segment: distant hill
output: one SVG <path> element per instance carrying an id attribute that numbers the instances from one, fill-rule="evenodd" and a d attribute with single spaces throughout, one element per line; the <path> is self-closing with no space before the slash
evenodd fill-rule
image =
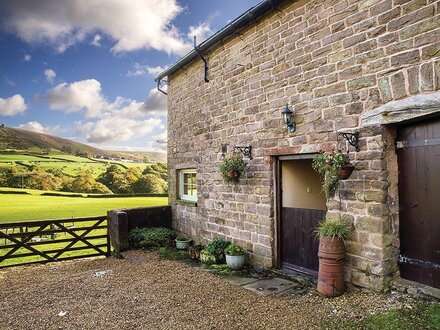
<path id="1" fill-rule="evenodd" d="M 143 161 L 147 159 L 151 162 L 161 162 L 166 163 L 167 159 L 166 154 L 158 152 L 131 152 L 109 151 L 96 148 L 64 138 L 49 135 L 21 129 L 2 126 L 0 129 L 0 152 L 8 150 L 33 151 L 53 152 L 55 151 L 88 154 L 95 156 L 104 155 L 102 156 L 124 158 Z"/>

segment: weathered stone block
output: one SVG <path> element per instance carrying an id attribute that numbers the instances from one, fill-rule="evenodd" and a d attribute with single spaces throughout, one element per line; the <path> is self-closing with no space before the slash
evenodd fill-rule
<path id="1" fill-rule="evenodd" d="M 431 63 L 426 63 L 421 66 L 420 71 L 420 87 L 423 92 L 430 91 L 434 90 L 434 81 L 433 64 Z"/>
<path id="2" fill-rule="evenodd" d="M 391 83 L 393 95 L 394 99 L 401 99 L 405 97 L 406 97 L 407 93 L 406 94 L 405 78 L 402 71 L 397 73 L 391 76 Z"/>
<path id="3" fill-rule="evenodd" d="M 373 74 L 369 76 L 365 76 L 358 78 L 353 79 L 348 81 L 347 83 L 347 87 L 349 91 L 357 90 L 368 87 L 373 86 L 376 84 L 376 78 Z"/>

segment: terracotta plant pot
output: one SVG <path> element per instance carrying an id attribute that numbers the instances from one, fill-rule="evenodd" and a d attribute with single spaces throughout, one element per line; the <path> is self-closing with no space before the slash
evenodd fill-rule
<path id="1" fill-rule="evenodd" d="M 349 178 L 353 172 L 355 168 L 354 166 L 345 166 L 347 167 L 343 167 L 339 168 L 337 173 L 340 180 L 345 180 Z"/>
<path id="2" fill-rule="evenodd" d="M 318 284 L 317 289 L 319 293 L 328 296 L 339 296 L 345 291 L 344 272 L 344 266 L 345 248 L 343 240 L 341 238 L 333 237 L 321 237 L 319 244 L 319 251 L 318 253 L 319 261 Z"/>

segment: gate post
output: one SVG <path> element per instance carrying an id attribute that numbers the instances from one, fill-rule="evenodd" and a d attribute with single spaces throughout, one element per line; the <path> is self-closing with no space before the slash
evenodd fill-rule
<path id="1" fill-rule="evenodd" d="M 121 252 L 125 251 L 129 249 L 128 234 L 128 215 L 126 212 L 115 210 L 107 212 L 108 224 L 108 228 L 110 237 L 110 241 L 115 251 L 115 255 L 117 258 L 121 258 Z"/>

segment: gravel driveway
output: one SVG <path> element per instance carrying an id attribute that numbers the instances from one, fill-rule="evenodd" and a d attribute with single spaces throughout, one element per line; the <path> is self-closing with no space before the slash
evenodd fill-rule
<path id="1" fill-rule="evenodd" d="M 338 318 L 359 318 L 372 312 L 378 312 L 393 308 L 398 308 L 411 303 L 389 296 L 360 293 L 347 294 L 335 299 L 322 298 L 313 292 L 287 300 L 273 297 L 263 297 L 227 282 L 215 275 L 177 261 L 161 260 L 154 252 L 130 251 L 122 261 L 112 258 L 63 262 L 36 266 L 11 268 L 0 272 L 0 329 L 205 329 L 319 329 L 320 321 Z"/>

